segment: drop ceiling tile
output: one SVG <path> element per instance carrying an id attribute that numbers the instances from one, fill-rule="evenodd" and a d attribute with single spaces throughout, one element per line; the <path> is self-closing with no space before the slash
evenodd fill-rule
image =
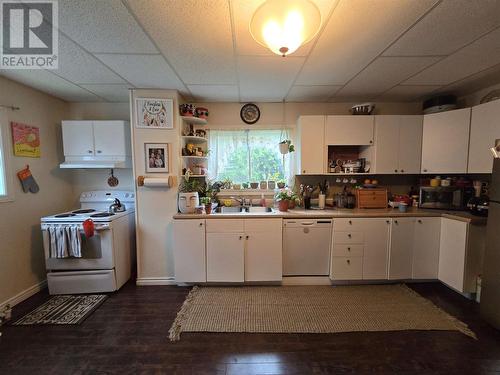
<path id="1" fill-rule="evenodd" d="M 377 100 L 392 101 L 409 101 L 418 100 L 426 96 L 430 95 L 442 86 L 435 86 L 431 85 L 427 86 L 414 85 L 398 85 L 385 92 L 381 95 L 377 97 Z"/>
<path id="2" fill-rule="evenodd" d="M 262 46 L 254 40 L 249 30 L 249 26 L 252 16 L 255 11 L 265 0 L 230 0 L 234 26 L 234 33 L 236 41 L 236 47 L 238 55 L 253 55 L 272 56 L 273 54 L 270 50 Z M 322 19 L 322 23 L 324 23 L 333 7 L 337 4 L 338 0 L 313 0 L 320 11 Z M 304 45 L 292 54 L 295 56 L 307 56 L 313 46 L 315 38 L 313 40 Z"/>
<path id="3" fill-rule="evenodd" d="M 480 90 L 494 85 L 500 83 L 500 63 L 494 66 L 455 82 L 449 85 L 445 86 L 438 90 L 439 93 L 448 93 L 452 92 L 456 95 L 467 95 Z"/>
<path id="4" fill-rule="evenodd" d="M 89 51 L 94 52 L 108 53 L 112 52 L 119 53 L 158 53 L 157 49 L 120 0 L 77 0 L 67 1 L 59 1 L 59 28 L 72 39 Z"/>
<path id="5" fill-rule="evenodd" d="M 270 57 L 264 56 L 242 56 L 238 58 L 238 64 L 240 91 L 241 101 L 282 101 L 286 96 L 293 82 L 303 63 L 305 58 L 299 57 L 290 57 L 284 58 L 275 55 Z"/>
<path id="6" fill-rule="evenodd" d="M 90 92 L 61 78 L 46 70 L 10 70 L 0 70 L 0 75 L 31 87 L 64 100 L 72 102 L 99 102 L 103 101 L 102 99 Z"/>
<path id="7" fill-rule="evenodd" d="M 305 85 L 343 85 L 365 67 L 435 4 L 437 0 L 402 1 L 384 0 L 371 1 L 359 0 L 340 1 L 336 8 L 300 74 L 296 84 Z"/>
<path id="8" fill-rule="evenodd" d="M 161 55 L 145 55 L 113 54 L 95 54 L 98 59 L 133 85 L 138 88 L 156 88 L 185 90 L 185 87 L 176 74 Z"/>
<path id="9" fill-rule="evenodd" d="M 90 91 L 109 102 L 129 102 L 129 90 L 130 86 L 126 85 L 119 84 L 115 85 L 97 84 L 90 84 L 81 86 Z"/>
<path id="10" fill-rule="evenodd" d="M 296 85 L 291 88 L 286 98 L 286 101 L 291 102 L 324 102 L 331 98 L 342 86 L 325 85 L 307 86 Z"/>
<path id="11" fill-rule="evenodd" d="M 175 1 L 175 7 L 168 7 L 164 1 L 158 0 L 129 0 L 128 4 L 144 28 L 154 40 L 163 54 L 186 84 L 236 84 L 236 73 L 231 28 L 229 5 L 228 1 L 222 0 L 191 0 Z"/>
<path id="12" fill-rule="evenodd" d="M 496 27 L 500 26 L 500 1 L 492 0 L 473 1 L 469 0 L 444 0 L 386 51 L 383 55 L 412 56 L 435 55 L 448 55 Z"/>
<path id="13" fill-rule="evenodd" d="M 124 83 L 126 82 L 98 60 L 92 55 L 86 52 L 68 38 L 61 36 L 59 38 L 59 64 L 58 68 L 52 72 L 74 83 L 108 83 L 112 84 L 119 83 Z"/>
<path id="14" fill-rule="evenodd" d="M 204 101 L 219 101 L 238 102 L 239 98 L 238 87 L 235 85 L 189 85 L 188 88 L 192 94 L 194 98 L 194 100 L 199 102 Z"/>
<path id="15" fill-rule="evenodd" d="M 421 85 L 447 85 L 494 66 L 500 63 L 500 27 L 494 31 L 477 40 L 473 43 L 453 54 L 445 58 L 436 64 L 428 68 L 404 82 L 404 84 Z"/>
<path id="16" fill-rule="evenodd" d="M 379 57 L 345 86 L 336 93 L 340 96 L 351 96 L 367 94 L 372 94 L 376 95 L 380 94 L 422 70 L 435 62 L 439 61 L 440 57 Z"/>

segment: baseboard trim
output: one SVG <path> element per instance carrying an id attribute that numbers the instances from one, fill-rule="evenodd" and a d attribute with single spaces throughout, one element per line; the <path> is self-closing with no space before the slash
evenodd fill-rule
<path id="1" fill-rule="evenodd" d="M 331 285 L 331 282 L 328 276 L 291 276 L 287 277 L 282 277 L 282 285 Z"/>
<path id="2" fill-rule="evenodd" d="M 145 286 L 164 285 L 176 285 L 175 278 L 173 277 L 165 277 L 151 278 L 145 277 L 147 278 L 137 278 L 136 281 L 136 285 L 139 286 Z"/>
<path id="3" fill-rule="evenodd" d="M 5 301 L 0 303 L 0 310 L 2 310 L 6 305 L 10 305 L 10 307 L 12 307 L 22 302 L 37 293 L 43 289 L 47 287 L 47 282 L 48 281 L 44 280 L 26 289 L 14 296 Z"/>

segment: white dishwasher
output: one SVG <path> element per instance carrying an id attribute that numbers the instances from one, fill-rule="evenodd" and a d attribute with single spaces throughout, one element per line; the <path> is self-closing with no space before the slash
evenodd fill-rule
<path id="1" fill-rule="evenodd" d="M 332 219 L 310 218 L 312 219 L 289 219 L 284 221 L 283 272 L 283 276 L 328 276 L 330 268 L 330 252 L 332 236 Z"/>

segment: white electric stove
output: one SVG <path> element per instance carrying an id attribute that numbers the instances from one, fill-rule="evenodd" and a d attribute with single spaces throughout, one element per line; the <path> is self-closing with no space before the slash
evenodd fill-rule
<path id="1" fill-rule="evenodd" d="M 47 275 L 47 280 L 50 294 L 67 294 L 111 292 L 119 289 L 130 277 L 135 258 L 135 193 L 130 191 L 91 191 L 80 194 L 81 208 L 41 218 Z M 56 258 L 50 257 L 50 249 L 49 226 L 72 226 L 77 225 L 82 232 L 82 258 Z M 88 219 L 94 221 L 95 235 L 87 238 L 83 233 L 83 222 Z M 116 198 L 126 207 L 124 212 L 108 213 L 110 205 L 114 203 Z"/>

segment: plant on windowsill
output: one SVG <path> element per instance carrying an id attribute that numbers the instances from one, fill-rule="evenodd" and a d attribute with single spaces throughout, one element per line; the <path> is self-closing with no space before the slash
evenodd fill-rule
<path id="1" fill-rule="evenodd" d="M 292 143 L 290 139 L 286 139 L 279 142 L 279 149 L 281 154 L 284 155 L 290 152 L 290 153 L 295 151 L 294 145 Z"/>
<path id="2" fill-rule="evenodd" d="M 275 194 L 275 199 L 278 203 L 279 207 L 279 211 L 285 212 L 288 211 L 290 203 L 296 201 L 297 197 L 295 193 L 289 189 L 281 189 Z"/>

